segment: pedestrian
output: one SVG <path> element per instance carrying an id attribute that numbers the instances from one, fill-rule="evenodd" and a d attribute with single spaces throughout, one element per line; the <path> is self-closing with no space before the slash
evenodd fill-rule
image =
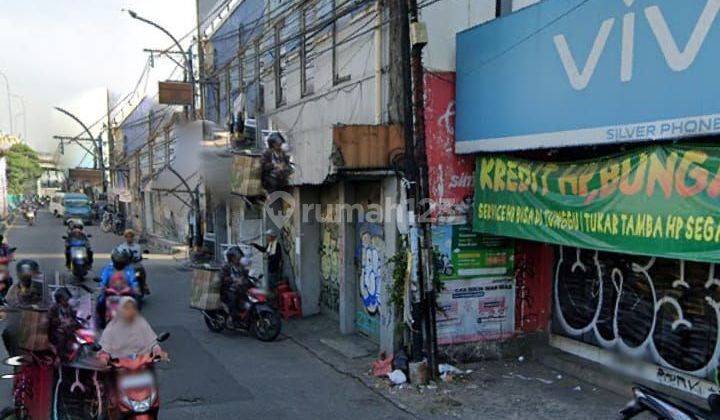
<path id="1" fill-rule="evenodd" d="M 253 247 L 264 253 L 267 258 L 268 264 L 268 285 L 271 290 L 275 290 L 280 280 L 282 272 L 282 250 L 279 242 L 278 235 L 275 230 L 269 229 L 266 233 L 266 239 L 267 245 L 263 246 L 256 243 L 250 243 Z"/>

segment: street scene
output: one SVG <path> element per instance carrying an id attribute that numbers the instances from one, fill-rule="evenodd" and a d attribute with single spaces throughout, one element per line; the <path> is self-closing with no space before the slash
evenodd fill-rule
<path id="1" fill-rule="evenodd" d="M 0 5 L 0 280 L 0 419 L 457 419 L 720 419 L 720 232 L 720 90 L 714 83 L 720 58 L 720 0 L 102 0 L 12 0 Z"/>

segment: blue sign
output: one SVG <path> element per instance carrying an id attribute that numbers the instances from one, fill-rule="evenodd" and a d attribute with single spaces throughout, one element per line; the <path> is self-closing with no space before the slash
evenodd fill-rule
<path id="1" fill-rule="evenodd" d="M 536 5 L 458 34 L 457 39 L 457 83 L 456 152 L 461 153 L 503 151 L 536 148 L 671 139 L 720 133 L 720 0 L 545 0 Z"/>

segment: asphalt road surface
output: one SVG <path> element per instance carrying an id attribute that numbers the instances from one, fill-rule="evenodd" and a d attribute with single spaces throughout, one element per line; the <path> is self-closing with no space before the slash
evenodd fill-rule
<path id="1" fill-rule="evenodd" d="M 163 345 L 172 358 L 169 364 L 159 365 L 161 404 L 161 417 L 171 419 L 342 419 L 394 419 L 407 418 L 406 414 L 353 379 L 336 372 L 290 340 L 282 339 L 272 343 L 263 343 L 253 338 L 238 334 L 213 334 L 207 330 L 199 313 L 189 308 L 189 273 L 179 269 L 176 262 L 164 255 L 152 256 L 145 263 L 152 292 L 142 311 L 157 333 L 168 331 L 172 337 Z M 45 274 L 51 276 L 64 270 L 63 236 L 65 229 L 61 222 L 45 211 L 40 211 L 36 226 L 27 226 L 21 219 L 8 231 L 7 238 L 11 245 L 18 247 L 17 258 L 36 258 Z M 109 253 L 123 238 L 103 233 L 94 225 L 86 229 L 92 234 L 96 271 L 109 261 Z M 0 386 L 0 396 L 4 405 L 10 405 L 10 382 L 4 381 Z"/>

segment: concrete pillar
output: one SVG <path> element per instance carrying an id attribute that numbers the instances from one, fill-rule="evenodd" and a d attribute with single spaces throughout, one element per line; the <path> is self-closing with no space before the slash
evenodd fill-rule
<path id="1" fill-rule="evenodd" d="M 295 210 L 293 216 L 293 228 L 295 244 L 293 248 L 296 252 L 295 259 L 295 284 L 302 300 L 303 310 L 303 316 L 320 313 L 321 265 L 319 248 L 321 243 L 320 232 L 319 213 L 320 193 L 318 187 L 305 186 L 296 188 L 294 192 Z"/>

